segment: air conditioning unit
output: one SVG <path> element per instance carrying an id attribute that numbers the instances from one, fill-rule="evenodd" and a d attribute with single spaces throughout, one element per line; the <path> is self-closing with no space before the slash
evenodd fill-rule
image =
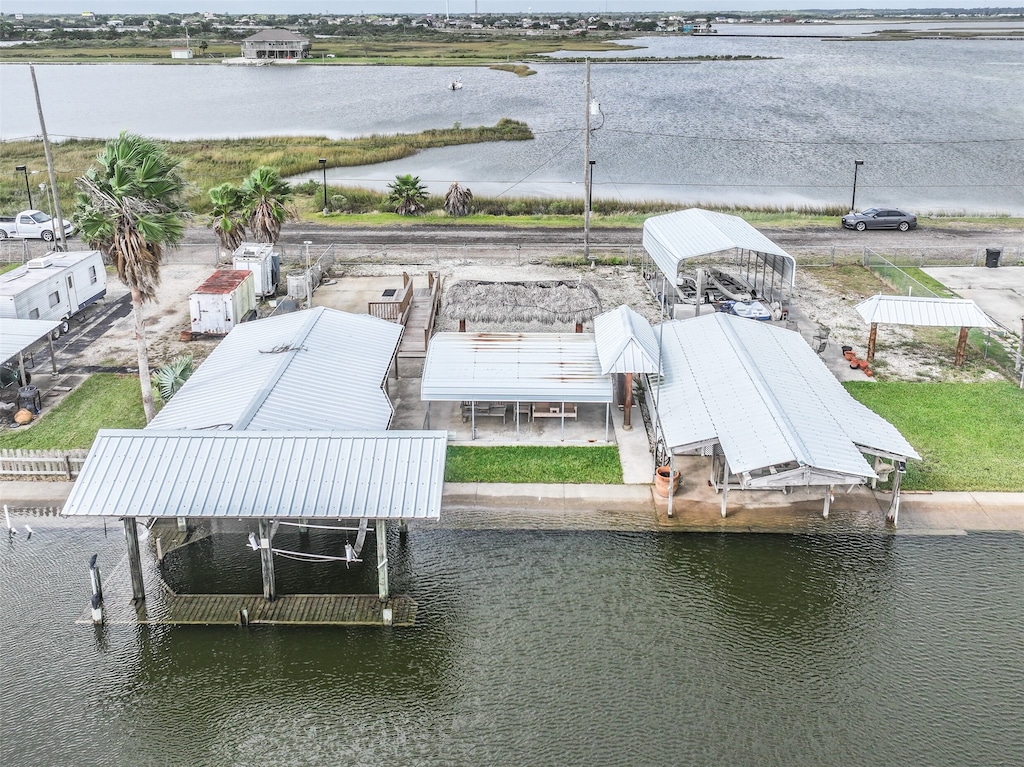
<path id="1" fill-rule="evenodd" d="M 54 257 L 49 255 L 33 259 L 26 262 L 27 267 L 31 269 L 42 269 L 51 267 L 54 263 Z"/>

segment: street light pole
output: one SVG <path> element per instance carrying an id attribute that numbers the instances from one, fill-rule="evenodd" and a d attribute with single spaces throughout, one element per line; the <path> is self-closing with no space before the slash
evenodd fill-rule
<path id="1" fill-rule="evenodd" d="M 852 213 L 856 212 L 855 203 L 856 198 L 857 176 L 859 167 L 863 165 L 865 161 L 859 160 L 854 160 L 854 167 L 853 190 L 851 204 L 851 208 L 850 212 Z"/>
<path id="2" fill-rule="evenodd" d="M 305 277 L 306 297 L 307 301 L 306 308 L 312 308 L 312 284 L 310 257 L 310 250 L 311 241 L 304 241 L 306 266 Z"/>
<path id="3" fill-rule="evenodd" d="M 28 177 L 27 165 L 20 165 L 16 167 L 16 171 L 20 171 L 23 172 L 28 200 L 28 208 L 31 209 L 33 208 L 32 197 Z"/>
<path id="4" fill-rule="evenodd" d="M 593 170 L 596 160 L 588 160 L 587 187 L 586 193 L 587 199 L 586 209 L 588 214 L 587 229 L 589 234 L 589 215 L 592 209 Z M 588 236 L 587 249 L 587 256 L 590 260 L 592 269 L 596 266 L 596 257 L 589 255 L 589 238 Z"/>
<path id="5" fill-rule="evenodd" d="M 326 171 L 327 158 L 320 158 L 319 161 L 323 174 L 323 215 L 327 216 L 328 212 L 327 188 Z"/>

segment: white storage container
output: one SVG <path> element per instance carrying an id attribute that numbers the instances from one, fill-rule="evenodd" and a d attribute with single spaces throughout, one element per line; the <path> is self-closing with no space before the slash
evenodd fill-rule
<path id="1" fill-rule="evenodd" d="M 254 317 L 256 303 L 254 274 L 247 270 L 229 270 L 225 269 L 216 271 L 190 295 L 189 302 L 192 332 L 210 335 L 226 335 L 235 325 Z"/>
<path id="2" fill-rule="evenodd" d="M 264 243 L 243 243 L 233 254 L 233 269 L 238 270 L 247 270 L 253 272 L 254 276 L 256 296 L 262 299 L 275 296 L 280 282 L 280 254 L 273 250 L 273 245 Z"/>

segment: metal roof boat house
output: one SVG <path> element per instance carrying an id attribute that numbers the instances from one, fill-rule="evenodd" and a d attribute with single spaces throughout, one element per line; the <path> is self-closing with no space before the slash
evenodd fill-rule
<path id="1" fill-rule="evenodd" d="M 382 621 L 390 623 L 386 522 L 439 518 L 447 439 L 446 431 L 388 431 L 394 411 L 385 387 L 403 331 L 400 324 L 322 307 L 241 324 L 232 330 L 145 430 L 101 430 L 62 512 L 65 516 L 118 516 L 125 520 L 134 603 L 140 611 L 145 593 L 136 519 L 176 518 L 180 528 L 190 520 L 250 522 L 259 527 L 250 537 L 252 548 L 260 552 L 265 600 L 277 599 L 273 557 L 303 554 L 274 549 L 273 537 L 280 524 L 359 533 L 355 549 L 346 544 L 344 562 L 356 562 L 369 519 L 375 521 L 379 602 Z"/>
<path id="2" fill-rule="evenodd" d="M 665 322 L 655 329 L 661 348 L 661 380 L 648 387 L 651 412 L 656 412 L 660 443 L 671 455 L 698 454 L 712 455 L 711 483 L 721 491 L 721 514 L 726 515 L 728 489 L 782 489 L 824 487 L 823 516 L 827 517 L 834 487 L 869 483 L 895 470 L 892 499 L 887 518 L 894 524 L 898 515 L 900 476 L 907 460 L 921 457 L 894 426 L 851 397 L 797 332 L 718 312 L 698 318 Z M 865 454 L 876 458 L 874 465 L 868 463 Z"/>

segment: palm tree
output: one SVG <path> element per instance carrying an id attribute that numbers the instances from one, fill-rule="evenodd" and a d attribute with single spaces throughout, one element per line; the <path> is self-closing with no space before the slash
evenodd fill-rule
<path id="1" fill-rule="evenodd" d="M 388 185 L 390 192 L 388 202 L 396 206 L 394 211 L 400 215 L 415 215 L 426 210 L 425 202 L 427 198 L 426 188 L 421 183 L 419 177 L 408 174 L 396 176 L 396 180 Z"/>
<path id="2" fill-rule="evenodd" d="M 463 187 L 457 182 L 453 182 L 445 194 L 444 207 L 447 213 L 452 216 L 465 216 L 469 211 L 473 196 L 472 192 L 468 187 Z"/>
<path id="3" fill-rule="evenodd" d="M 75 217 L 85 241 L 112 259 L 119 277 L 130 290 L 134 317 L 142 400 L 147 422 L 156 415 L 151 383 L 142 307 L 145 302 L 155 298 L 160 279 L 160 265 L 165 248 L 177 246 L 184 238 L 186 219 L 191 215 L 185 205 L 184 196 L 187 184 L 180 170 L 180 161 L 171 157 L 159 142 L 123 131 L 118 137 L 107 142 L 104 152 L 96 158 L 98 163 L 75 181 L 79 189 Z"/>
<path id="4" fill-rule="evenodd" d="M 244 241 L 245 233 L 245 222 L 242 212 L 242 191 L 228 183 L 224 183 L 209 190 L 208 194 L 212 205 L 210 225 L 218 237 L 222 250 L 229 254 L 234 252 Z"/>
<path id="5" fill-rule="evenodd" d="M 241 184 L 242 213 L 256 242 L 275 244 L 279 240 L 282 224 L 293 216 L 285 205 L 293 199 L 290 185 L 281 178 L 277 169 L 265 165 L 254 170 Z"/>
<path id="6" fill-rule="evenodd" d="M 177 357 L 157 370 L 152 377 L 153 383 L 156 387 L 162 400 L 166 402 L 170 400 L 184 384 L 195 370 L 193 354 L 185 354 Z"/>

